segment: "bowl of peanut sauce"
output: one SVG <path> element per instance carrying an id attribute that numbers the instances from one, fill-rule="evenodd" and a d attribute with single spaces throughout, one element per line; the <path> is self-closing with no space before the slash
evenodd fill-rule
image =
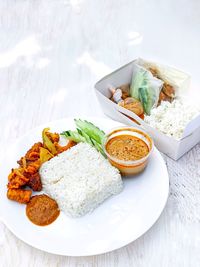
<path id="1" fill-rule="evenodd" d="M 108 159 L 112 165 L 119 169 L 122 175 L 132 175 L 137 174 L 143 171 L 146 166 L 148 162 L 148 159 L 153 149 L 153 141 L 151 137 L 147 133 L 140 129 L 132 127 L 119 127 L 121 128 L 116 128 L 112 130 L 108 133 L 104 142 L 104 151 Z"/>

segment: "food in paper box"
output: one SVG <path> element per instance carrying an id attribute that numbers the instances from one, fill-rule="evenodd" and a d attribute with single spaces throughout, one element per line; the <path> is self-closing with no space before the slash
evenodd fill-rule
<path id="1" fill-rule="evenodd" d="M 130 95 L 140 101 L 144 109 L 145 114 L 150 114 L 151 110 L 151 108 L 155 107 L 158 105 L 159 97 L 161 90 L 163 86 L 163 81 L 153 76 L 151 72 L 150 71 L 143 68 L 144 67 L 137 66 L 137 70 L 135 75 L 133 75 L 130 88 Z"/>
<path id="2" fill-rule="evenodd" d="M 127 109 L 133 112 L 137 115 L 143 119 L 144 119 L 144 110 L 141 102 L 135 98 L 129 96 L 130 92 L 129 94 L 130 89 L 128 84 L 128 90 L 125 94 L 122 88 L 124 88 L 124 86 L 122 86 L 116 89 L 112 87 L 109 88 L 112 94 L 112 96 L 111 100 L 118 104 L 118 105 Z M 124 95 L 127 95 L 125 98 Z"/>
<path id="3" fill-rule="evenodd" d="M 187 124 L 198 114 L 200 110 L 187 102 L 182 100 L 179 91 L 183 77 L 175 72 L 173 73 L 172 69 L 139 59 L 133 65 L 133 70 L 132 79 L 129 85 L 121 85 L 115 88 L 112 85 L 109 89 L 111 90 L 112 94 L 111 100 L 118 104 L 120 106 L 133 112 L 151 126 L 167 135 L 175 138 L 176 139 L 180 139 Z"/>

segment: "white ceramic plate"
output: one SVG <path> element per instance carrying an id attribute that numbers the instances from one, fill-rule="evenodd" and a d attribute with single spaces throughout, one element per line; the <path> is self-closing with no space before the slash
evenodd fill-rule
<path id="1" fill-rule="evenodd" d="M 108 199 L 91 213 L 77 219 L 69 218 L 62 212 L 56 221 L 48 226 L 42 227 L 32 224 L 26 216 L 25 211 L 25 206 L 7 199 L 6 194 L 7 177 L 12 167 L 17 166 L 16 160 L 23 156 L 33 143 L 41 140 L 41 132 L 44 127 L 51 127 L 51 131 L 61 132 L 61 131 L 74 128 L 74 123 L 72 118 L 70 118 L 49 123 L 38 128 L 34 129 L 22 137 L 9 149 L 9 153 L 5 158 L 1 172 L 1 194 L 0 204 L 2 220 L 11 231 L 20 239 L 32 246 L 45 251 L 56 254 L 72 256 L 85 256 L 99 254 L 114 250 L 126 245 L 135 240 L 143 234 L 156 222 L 165 206 L 168 197 L 169 183 L 168 175 L 166 166 L 159 152 L 155 149 L 150 158 L 149 164 L 143 173 L 137 176 L 123 179 L 124 183 L 124 190 L 119 194 Z M 104 130 L 107 131 L 112 128 L 123 124 L 107 119 L 92 118 L 84 118 L 94 123 Z"/>

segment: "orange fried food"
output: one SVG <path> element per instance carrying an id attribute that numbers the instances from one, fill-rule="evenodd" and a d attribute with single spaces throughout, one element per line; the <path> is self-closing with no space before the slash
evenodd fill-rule
<path id="1" fill-rule="evenodd" d="M 25 185 L 26 185 L 29 180 L 23 173 L 23 169 L 21 168 L 17 168 L 19 169 L 12 169 L 11 172 L 8 177 L 8 188 L 14 188 L 16 189 L 21 187 Z"/>
<path id="2" fill-rule="evenodd" d="M 31 149 L 26 153 L 25 157 L 22 157 L 19 162 L 20 166 L 19 168 L 13 169 L 12 170 L 8 177 L 9 184 L 6 186 L 10 189 L 19 189 L 25 186 L 28 186 L 34 190 L 32 191 L 41 191 L 42 187 L 42 185 L 38 171 L 41 164 L 39 158 L 34 161 L 29 161 L 31 160 L 26 161 L 26 157 L 27 155 L 30 160 L 30 154 L 35 153 L 37 153 L 36 148 L 39 152 L 39 147 L 41 147 L 41 145 L 37 145 L 40 143 L 36 143 L 32 148 L 36 151 L 31 151 Z"/>
<path id="3" fill-rule="evenodd" d="M 172 102 L 172 98 L 171 98 L 168 96 L 162 91 L 161 91 L 159 95 L 159 98 L 158 105 L 160 105 L 161 101 L 165 101 Z"/>
<path id="4" fill-rule="evenodd" d="M 36 143 L 30 148 L 32 149 L 29 149 L 25 155 L 26 160 L 29 161 L 34 161 L 38 159 L 39 159 L 40 148 L 43 147 L 43 144 L 40 142 Z"/>
<path id="5" fill-rule="evenodd" d="M 62 147 L 58 144 L 59 140 L 59 134 L 48 132 L 49 128 L 45 128 L 42 132 L 43 143 L 39 142 L 35 143 L 19 161 L 17 161 L 19 167 L 11 170 L 11 172 L 8 177 L 8 183 L 7 188 L 8 186 L 7 196 L 9 199 L 14 200 L 21 203 L 25 203 L 29 202 L 31 195 L 32 191 L 42 191 L 42 185 L 39 173 L 39 169 L 42 164 L 58 154 L 66 150 L 77 143 L 69 141 L 67 145 Z M 22 189 L 26 186 L 30 187 L 33 190 L 28 190 Z"/>
<path id="6" fill-rule="evenodd" d="M 36 160 L 38 161 L 32 162 L 24 169 L 24 174 L 28 179 L 27 185 L 35 191 L 41 191 L 42 189 L 42 185 L 39 173 L 39 169 L 40 165 L 41 165 L 40 160 Z"/>
<path id="7" fill-rule="evenodd" d="M 24 175 L 29 178 L 30 176 L 36 173 L 39 169 L 41 165 L 40 160 L 37 160 L 33 162 L 30 162 L 28 166 L 25 168 L 24 169 Z"/>
<path id="8" fill-rule="evenodd" d="M 143 114 L 144 112 L 143 107 L 141 103 L 141 102 L 136 99 L 132 97 L 129 97 L 127 98 L 123 101 L 119 102 L 118 105 L 123 107 L 131 111 L 137 115 L 139 116 Z"/>
<path id="9" fill-rule="evenodd" d="M 31 190 L 14 189 L 8 189 L 7 194 L 8 199 L 19 202 L 20 203 L 28 203 L 30 200 L 32 192 Z"/>
<path id="10" fill-rule="evenodd" d="M 40 142 L 38 142 L 34 144 L 27 152 L 25 156 L 27 158 L 27 160 L 32 152 L 36 152 L 39 153 L 40 149 L 40 147 L 43 147 L 43 144 Z"/>
<path id="11" fill-rule="evenodd" d="M 77 144 L 76 143 L 76 142 L 69 140 L 66 146 L 60 146 L 56 141 L 54 144 L 56 148 L 58 154 L 63 152 L 67 150 L 71 147 Z"/>
<path id="12" fill-rule="evenodd" d="M 30 163 L 30 162 L 38 160 L 40 156 L 40 148 L 43 147 L 43 144 L 40 142 L 36 143 L 27 151 L 27 152 L 24 157 L 23 157 L 18 161 L 16 162 L 22 167 L 24 167 Z"/>
<path id="13" fill-rule="evenodd" d="M 32 191 L 41 191 L 42 189 L 42 185 L 40 177 L 39 172 L 38 172 L 34 173 L 34 174 L 30 176 L 28 183 L 28 186 L 34 190 Z"/>
<path id="14" fill-rule="evenodd" d="M 162 90 L 164 93 L 166 95 L 171 98 L 174 98 L 175 96 L 175 90 L 173 86 L 165 82 L 164 83 Z"/>
<path id="15" fill-rule="evenodd" d="M 46 131 L 46 134 L 51 141 L 52 143 L 60 141 L 59 140 L 59 134 L 57 133 L 53 133 Z"/>

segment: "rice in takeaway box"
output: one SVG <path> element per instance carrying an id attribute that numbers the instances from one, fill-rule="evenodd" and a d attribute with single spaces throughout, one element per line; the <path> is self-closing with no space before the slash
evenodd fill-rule
<path id="1" fill-rule="evenodd" d="M 158 149 L 175 160 L 179 158 L 196 144 L 200 141 L 200 107 L 191 102 L 184 96 L 189 88 L 190 78 L 188 74 L 174 68 L 160 64 L 151 62 L 142 59 L 138 59 L 133 61 L 100 80 L 95 86 L 97 96 L 103 109 L 106 114 L 114 119 L 130 125 L 138 126 L 139 125 L 151 134 Z"/>

